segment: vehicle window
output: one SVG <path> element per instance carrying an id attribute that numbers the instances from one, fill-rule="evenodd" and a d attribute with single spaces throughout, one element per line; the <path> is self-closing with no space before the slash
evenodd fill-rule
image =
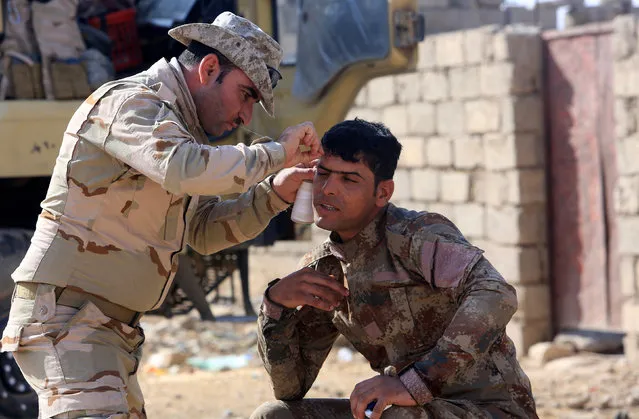
<path id="1" fill-rule="evenodd" d="M 386 57 L 390 51 L 390 42 L 388 8 L 388 2 L 376 0 L 298 0 L 298 29 L 295 79 L 293 83 L 293 95 L 303 100 L 313 101 L 338 73 L 350 65 L 364 61 L 374 61 Z"/>
<path id="2" fill-rule="evenodd" d="M 277 18 L 278 40 L 284 52 L 282 65 L 294 65 L 296 61 L 297 49 L 298 14 L 298 0 L 277 0 Z"/>

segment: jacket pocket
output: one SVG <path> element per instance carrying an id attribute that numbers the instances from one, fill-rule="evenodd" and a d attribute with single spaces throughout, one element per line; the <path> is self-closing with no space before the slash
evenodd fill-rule
<path id="1" fill-rule="evenodd" d="M 412 281 L 394 272 L 377 272 L 370 281 L 370 290 L 363 293 L 361 298 L 366 306 L 362 313 L 362 324 L 366 333 L 372 341 L 379 344 L 389 342 L 399 334 L 411 334 L 415 326 L 408 299 L 407 294 L 412 287 Z"/>

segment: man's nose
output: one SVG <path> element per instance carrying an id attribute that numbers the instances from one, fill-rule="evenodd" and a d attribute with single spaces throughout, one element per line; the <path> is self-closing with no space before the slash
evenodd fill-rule
<path id="1" fill-rule="evenodd" d="M 251 121 L 253 112 L 253 106 L 255 105 L 249 104 L 245 104 L 242 108 L 239 115 L 242 120 L 244 125 L 248 125 Z"/>
<path id="2" fill-rule="evenodd" d="M 338 192 L 338 187 L 336 178 L 332 175 L 328 175 L 324 181 L 323 182 L 321 190 L 326 195 L 334 195 Z"/>

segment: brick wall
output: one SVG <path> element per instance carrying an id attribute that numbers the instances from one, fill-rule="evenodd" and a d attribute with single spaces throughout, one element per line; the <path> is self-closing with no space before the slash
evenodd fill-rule
<path id="1" fill-rule="evenodd" d="M 509 28 L 497 31 L 490 26 L 477 29 L 429 36 L 420 46 L 418 72 L 374 79 L 360 93 L 347 118 L 357 117 L 385 122 L 405 147 L 395 177 L 396 189 L 393 202 L 405 207 L 442 213 L 454 221 L 471 242 L 486 251 L 486 256 L 517 289 L 520 308 L 507 329 L 522 355 L 532 343 L 549 338 L 550 322 L 545 215 L 546 199 L 544 161 L 542 103 L 540 95 L 541 58 L 541 39 L 537 30 L 530 28 Z"/>
<path id="2" fill-rule="evenodd" d="M 617 220 L 619 242 L 618 243 L 621 286 L 624 299 L 622 317 L 622 323 L 626 334 L 624 345 L 626 355 L 635 362 L 639 362 L 639 288 L 639 136 L 637 123 L 639 98 L 639 60 L 637 18 L 632 16 L 624 16 L 616 19 L 613 43 L 615 47 L 614 76 L 615 111 L 615 139 L 617 146 L 617 165 L 618 175 L 615 191 L 615 209 Z"/>

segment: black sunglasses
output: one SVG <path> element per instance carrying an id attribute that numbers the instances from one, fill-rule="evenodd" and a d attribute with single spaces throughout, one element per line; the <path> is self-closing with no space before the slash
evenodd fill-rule
<path id="1" fill-rule="evenodd" d="M 273 90 L 274 89 L 282 78 L 282 76 L 280 72 L 276 69 L 269 66 L 267 66 L 268 71 L 271 82 L 271 86 Z"/>

